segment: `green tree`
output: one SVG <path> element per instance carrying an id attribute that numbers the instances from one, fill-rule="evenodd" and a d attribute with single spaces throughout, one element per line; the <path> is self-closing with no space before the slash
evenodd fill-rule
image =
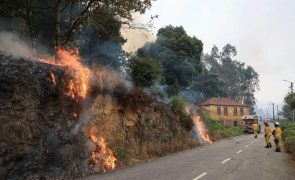
<path id="1" fill-rule="evenodd" d="M 51 49 L 55 49 L 64 48 L 71 45 L 70 42 L 72 42 L 76 34 L 81 32 L 84 28 L 90 24 L 98 31 L 113 35 L 113 29 L 106 27 L 117 22 L 119 26 L 124 25 L 131 27 L 135 27 L 133 21 L 132 13 L 138 13 L 143 14 L 151 5 L 151 0 L 128 0 L 130 1 L 120 0 L 113 1 L 105 0 L 82 0 L 78 1 L 74 0 L 57 0 L 53 1 L 39 0 L 18 0 L 14 1 L 6 0 L 0 1 L 0 18 L 18 18 L 24 20 L 27 30 L 34 39 L 39 34 L 46 34 L 48 41 L 53 42 Z M 116 27 L 114 32 L 116 36 L 120 35 Z M 43 29 L 42 33 L 38 31 Z M 111 32 L 105 32 L 106 30 Z M 109 22 L 111 23 L 104 23 Z"/>
<path id="2" fill-rule="evenodd" d="M 222 50 L 221 53 L 216 46 L 213 47 L 210 56 L 208 53 L 204 57 L 204 61 L 205 65 L 209 70 L 210 74 L 211 73 L 217 74 L 219 78 L 223 85 L 222 86 L 223 92 L 225 92 L 224 96 L 240 101 L 250 106 L 251 113 L 254 113 L 254 107 L 256 103 L 254 94 L 259 88 L 259 76 L 252 66 L 245 66 L 245 64 L 233 59 L 237 55 L 237 51 L 235 47 L 229 44 L 225 45 Z"/>
<path id="3" fill-rule="evenodd" d="M 131 58 L 129 63 L 129 67 L 131 74 L 133 80 L 135 84 L 136 85 L 140 87 L 149 87 L 153 85 L 160 79 L 161 75 L 161 70 L 160 66 L 152 57 L 148 56 L 135 56 Z"/>
<path id="4" fill-rule="evenodd" d="M 217 74 L 210 72 L 205 68 L 204 68 L 200 74 L 196 77 L 194 81 L 193 88 L 194 89 L 202 93 L 204 97 L 204 98 L 219 97 L 223 97 L 226 93 L 224 92 L 223 85 L 222 81 L 220 81 L 218 74 Z"/>
<path id="5" fill-rule="evenodd" d="M 289 93 L 284 99 L 287 104 L 288 105 L 290 109 L 295 109 L 295 93 Z"/>
<path id="6" fill-rule="evenodd" d="M 164 73 L 164 83 L 171 87 L 172 94 L 177 94 L 180 90 L 190 86 L 194 78 L 201 70 L 201 57 L 203 49 L 203 43 L 195 37 L 190 37 L 182 27 L 173 27 L 172 25 L 159 29 L 156 41 L 153 43 L 146 44 L 143 48 L 139 50 L 139 53 L 148 54 L 159 61 L 162 64 Z"/>

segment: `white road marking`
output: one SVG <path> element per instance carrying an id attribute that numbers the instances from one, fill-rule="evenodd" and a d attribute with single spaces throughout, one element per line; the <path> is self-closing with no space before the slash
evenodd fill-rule
<path id="1" fill-rule="evenodd" d="M 223 164 L 232 159 L 230 158 L 229 158 L 225 159 L 225 160 L 220 163 Z"/>
<path id="2" fill-rule="evenodd" d="M 247 148 L 250 146 L 248 145 L 244 146 Z"/>
<path id="3" fill-rule="evenodd" d="M 238 154 L 242 152 L 244 150 L 240 150 L 236 153 Z"/>
<path id="4" fill-rule="evenodd" d="M 205 176 L 206 174 L 207 176 L 207 172 L 205 172 L 201 174 L 193 179 L 194 180 L 198 180 Z"/>

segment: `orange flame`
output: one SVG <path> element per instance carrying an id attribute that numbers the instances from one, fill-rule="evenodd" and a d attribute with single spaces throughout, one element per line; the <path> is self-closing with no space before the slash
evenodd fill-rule
<path id="1" fill-rule="evenodd" d="M 88 91 L 89 93 L 90 70 L 81 63 L 81 60 L 79 56 L 79 51 L 77 50 L 72 50 L 58 49 L 57 51 L 57 55 L 59 59 L 60 60 L 56 61 L 51 57 L 47 58 L 41 58 L 35 59 L 43 63 L 51 64 L 59 66 L 65 66 L 66 68 L 66 74 L 68 78 L 72 78 L 69 80 L 67 80 L 67 87 L 66 92 L 65 94 L 75 100 L 84 99 L 86 98 Z M 54 74 L 51 74 L 51 78 L 54 85 L 56 82 Z"/>
<path id="2" fill-rule="evenodd" d="M 210 144 L 213 143 L 210 139 L 209 135 L 208 135 L 206 126 L 204 124 L 201 120 L 201 117 L 198 115 L 192 115 L 192 119 L 194 123 L 196 129 L 199 133 L 203 141 L 204 141 Z"/>
<path id="3" fill-rule="evenodd" d="M 55 75 L 51 72 L 50 74 L 53 85 L 56 86 L 56 80 Z"/>
<path id="4" fill-rule="evenodd" d="M 117 158 L 114 155 L 114 153 L 107 145 L 104 138 L 100 137 L 97 136 L 93 128 L 89 128 L 91 129 L 88 129 L 88 135 L 89 137 L 96 146 L 95 150 L 91 153 L 90 159 L 90 163 L 92 167 L 97 167 L 102 168 L 103 172 L 115 169 L 116 165 Z"/>
<path id="5" fill-rule="evenodd" d="M 78 98 L 82 98 L 84 99 L 87 95 L 88 90 L 89 86 L 90 71 L 88 68 L 84 67 L 80 61 L 79 52 L 76 50 L 70 50 L 58 49 L 57 52 L 58 57 L 59 56 L 60 60 L 59 64 L 69 67 L 69 68 L 67 72 L 68 73 L 74 78 L 68 82 L 66 95 L 74 99 Z"/>

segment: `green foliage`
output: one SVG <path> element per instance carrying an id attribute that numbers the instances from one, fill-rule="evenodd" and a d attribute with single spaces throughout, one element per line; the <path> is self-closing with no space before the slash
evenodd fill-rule
<path id="1" fill-rule="evenodd" d="M 49 48 L 54 51 L 56 45 L 60 45 L 64 48 L 69 46 L 73 48 L 73 43 L 84 29 L 89 26 L 93 27 L 95 29 L 97 37 L 100 41 L 113 40 L 122 42 L 123 39 L 120 32 L 122 24 L 128 25 L 133 28 L 138 28 L 132 22 L 134 13 L 144 14 L 147 9 L 151 7 L 151 0 L 127 0 L 129 1 L 121 0 L 112 1 L 106 0 L 82 0 L 78 1 L 72 0 L 58 0 L 54 1 L 38 0 L 29 0 L 25 1 L 21 0 L 0 0 L 0 21 L 22 20 L 25 24 L 20 28 L 9 29 L 15 31 L 20 31 L 25 36 L 31 39 L 32 43 L 37 39 L 36 43 L 48 43 Z M 92 48 L 96 42 L 92 42 Z"/>
<path id="2" fill-rule="evenodd" d="M 205 66 L 208 67 L 210 73 L 217 74 L 220 81 L 222 85 L 221 89 L 223 90 L 224 96 L 243 102 L 248 105 L 249 105 L 251 109 L 251 113 L 254 113 L 255 99 L 254 93 L 259 89 L 259 76 L 257 72 L 250 66 L 245 66 L 245 63 L 242 63 L 233 59 L 237 54 L 236 48 L 228 43 L 220 53 L 216 46 L 213 47 L 210 55 L 206 54 L 204 58 Z"/>
<path id="3" fill-rule="evenodd" d="M 213 139 L 217 140 L 223 138 L 237 136 L 242 134 L 243 133 L 242 129 L 241 129 L 237 127 L 229 126 L 225 126 L 222 121 L 212 119 L 207 113 L 201 113 L 203 122 L 205 123 L 210 133 L 210 136 L 214 138 Z"/>
<path id="4" fill-rule="evenodd" d="M 286 148 L 289 153 L 295 154 L 295 125 L 290 125 L 290 126 L 283 130 L 282 137 L 282 138 L 284 142 L 284 144 Z"/>
<path id="5" fill-rule="evenodd" d="M 171 25 L 160 29 L 157 34 L 157 40 L 153 43 L 146 44 L 143 48 L 139 50 L 139 54 L 147 54 L 153 57 L 158 60 L 162 64 L 164 72 L 163 76 L 166 84 L 171 87 L 171 94 L 177 94 L 181 88 L 184 88 L 190 85 L 193 79 L 201 70 L 201 57 L 203 49 L 203 43 L 195 37 L 188 36 L 183 27 L 173 27 Z"/>
<path id="6" fill-rule="evenodd" d="M 159 81 L 159 79 L 161 75 L 161 69 L 159 64 L 152 58 L 148 56 L 135 56 L 130 59 L 129 68 L 131 72 L 131 75 L 135 84 L 140 87 L 149 87 L 155 84 L 158 79 Z"/>
<path id="7" fill-rule="evenodd" d="M 117 156 L 120 162 L 124 162 L 124 161 L 128 160 L 128 159 L 130 155 L 129 149 L 125 147 L 126 146 L 119 144 L 121 145 L 116 146 L 115 149 L 116 156 Z"/>
<path id="8" fill-rule="evenodd" d="M 222 97 L 226 94 L 224 91 L 223 87 L 223 83 L 219 78 L 218 74 L 217 74 L 210 72 L 209 72 L 205 67 L 199 75 L 198 75 L 194 81 L 193 87 L 194 89 L 200 91 L 198 92 L 202 92 L 205 97 L 205 98 L 218 97 Z"/>
<path id="9" fill-rule="evenodd" d="M 178 96 L 177 96 L 172 97 L 170 104 L 171 102 L 172 109 L 179 117 L 182 127 L 189 131 L 193 126 L 193 122 L 189 115 L 185 112 L 185 105 L 186 105 L 185 101 Z"/>
<path id="10" fill-rule="evenodd" d="M 289 93 L 284 99 L 286 103 L 287 103 L 290 108 L 291 109 L 295 109 L 295 93 Z"/>
<path id="11" fill-rule="evenodd" d="M 284 103 L 282 107 L 282 109 L 280 113 L 279 114 L 279 115 L 285 117 L 283 118 L 287 118 L 285 119 L 291 121 L 292 119 L 292 110 L 288 104 Z"/>

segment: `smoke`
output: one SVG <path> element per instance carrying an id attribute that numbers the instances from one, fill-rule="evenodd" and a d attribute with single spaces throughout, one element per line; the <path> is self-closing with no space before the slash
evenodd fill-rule
<path id="1" fill-rule="evenodd" d="M 5 31 L 1 31 L 0 34 L 0 52 L 2 52 L 8 55 L 11 55 L 17 57 L 25 57 L 32 56 L 32 52 L 30 47 L 18 34 L 10 32 Z"/>
<path id="2" fill-rule="evenodd" d="M 156 40 L 156 37 L 149 29 L 151 25 L 151 21 L 149 22 L 147 22 L 145 21 L 143 16 L 138 13 L 135 13 L 131 16 L 133 16 L 133 26 L 138 26 L 138 28 L 131 28 L 124 26 L 121 29 L 121 33 L 126 40 L 127 38 L 127 42 L 123 45 L 123 50 L 124 50 L 129 53 L 132 53 L 136 51 L 140 48 L 144 46 L 147 42 L 152 42 Z"/>
<path id="3" fill-rule="evenodd" d="M 187 102 L 194 103 L 194 104 L 198 104 L 204 100 L 206 99 L 206 98 L 203 93 L 200 92 L 195 90 L 184 90 L 180 92 L 178 93 L 180 94 L 178 94 L 181 98 Z"/>
<path id="4" fill-rule="evenodd" d="M 134 52 L 140 48 L 144 46 L 145 43 L 149 42 L 153 42 L 156 38 L 151 32 L 145 30 L 133 29 L 122 28 L 121 31 L 122 34 L 125 39 L 127 39 L 127 41 L 123 46 L 123 50 L 130 53 Z"/>

